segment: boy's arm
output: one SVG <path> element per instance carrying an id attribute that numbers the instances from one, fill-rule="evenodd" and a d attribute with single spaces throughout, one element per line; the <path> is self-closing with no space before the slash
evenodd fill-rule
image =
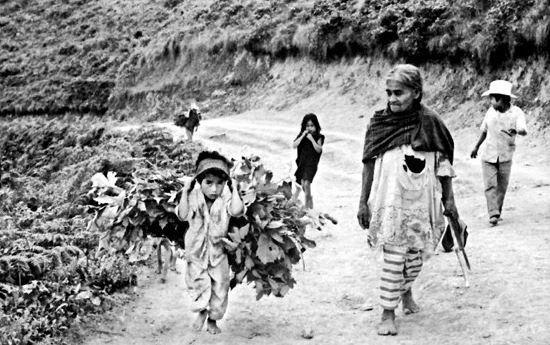
<path id="1" fill-rule="evenodd" d="M 363 229 L 368 229 L 370 224 L 371 212 L 368 206 L 368 199 L 369 199 L 373 181 L 375 163 L 375 159 L 370 159 L 365 162 L 363 167 L 362 178 L 362 182 L 361 195 L 359 204 L 359 208 L 357 216 L 359 224 Z"/>
<path id="2" fill-rule="evenodd" d="M 185 183 L 182 189 L 182 192 L 180 200 L 176 208 L 176 214 L 181 221 L 185 221 L 187 217 L 189 209 L 189 194 L 194 184 L 193 180 Z"/>
<path id="3" fill-rule="evenodd" d="M 520 111 L 520 112 L 517 117 L 516 122 L 516 134 L 523 136 L 527 135 L 526 126 L 525 115 L 523 111 Z"/>
<path id="4" fill-rule="evenodd" d="M 231 188 L 232 193 L 230 202 L 228 210 L 231 216 L 236 217 L 242 216 L 244 213 L 244 204 L 240 196 L 240 194 L 237 187 L 237 182 L 233 180 L 232 183 L 233 188 Z"/>
<path id="5" fill-rule="evenodd" d="M 487 132 L 486 130 L 481 133 L 477 143 L 476 144 L 474 148 L 471 152 L 471 158 L 476 158 L 478 153 L 479 148 L 481 145 L 485 140 L 487 136 Z"/>

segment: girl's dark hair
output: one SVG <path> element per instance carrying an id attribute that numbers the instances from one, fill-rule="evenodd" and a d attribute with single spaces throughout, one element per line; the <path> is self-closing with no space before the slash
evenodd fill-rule
<path id="1" fill-rule="evenodd" d="M 205 159 L 213 159 L 220 160 L 227 164 L 230 169 L 233 164 L 225 157 L 216 151 L 203 151 L 199 153 L 199 154 L 194 167 L 198 167 L 200 162 Z M 205 174 L 211 174 L 224 180 L 228 180 L 229 178 L 226 173 L 221 170 L 214 168 L 208 169 L 199 174 L 196 179 L 200 184 L 204 178 Z"/>
<path id="2" fill-rule="evenodd" d="M 311 120 L 317 130 L 317 135 L 321 135 L 321 127 L 318 120 L 317 116 L 313 113 L 309 113 L 304 116 L 302 120 L 300 132 L 298 133 L 297 138 L 299 137 L 301 133 L 305 130 L 307 123 Z"/>

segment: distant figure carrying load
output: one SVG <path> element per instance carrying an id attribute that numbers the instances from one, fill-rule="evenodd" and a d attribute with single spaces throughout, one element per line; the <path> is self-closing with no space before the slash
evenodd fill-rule
<path id="1" fill-rule="evenodd" d="M 511 104 L 511 98 L 517 98 L 511 92 L 512 84 L 504 80 L 491 81 L 489 90 L 483 93 L 482 96 L 489 96 L 491 106 L 487 112 L 481 126 L 481 133 L 477 143 L 471 153 L 471 158 L 476 158 L 481 145 L 485 140 L 485 147 L 481 154 L 483 176 L 490 224 L 494 227 L 501 219 L 502 207 L 510 177 L 513 154 L 515 150 L 515 141 L 516 135 L 526 135 L 525 113 L 518 107 Z"/>
<path id="2" fill-rule="evenodd" d="M 296 183 L 301 186 L 305 194 L 305 204 L 306 208 L 313 209 L 313 202 L 311 192 L 311 184 L 316 173 L 321 154 L 325 138 L 321 133 L 321 128 L 318 120 L 315 114 L 310 113 L 305 115 L 302 120 L 300 132 L 293 143 L 293 148 L 297 148 L 297 169 L 295 173 Z M 299 188 L 293 198 L 295 199 L 299 196 L 300 190 Z"/>
<path id="3" fill-rule="evenodd" d="M 194 133 L 197 129 L 202 119 L 201 114 L 197 105 L 193 104 L 189 110 L 188 115 L 180 114 L 176 115 L 175 124 L 178 126 L 184 127 L 186 131 L 187 139 L 191 141 Z"/>

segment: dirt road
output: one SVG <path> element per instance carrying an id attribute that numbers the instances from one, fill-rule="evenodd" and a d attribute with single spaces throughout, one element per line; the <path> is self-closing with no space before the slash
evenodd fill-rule
<path id="1" fill-rule="evenodd" d="M 310 235 L 317 243 L 317 248 L 306 251 L 305 257 L 306 269 L 299 265 L 295 268 L 296 287 L 283 299 L 268 297 L 256 302 L 253 286 L 240 286 L 231 292 L 228 311 L 220 325 L 223 331 L 222 335 L 196 334 L 189 329 L 192 318 L 182 276 L 171 273 L 166 284 L 160 284 L 154 272 L 141 279 L 137 299 L 128 305 L 107 315 L 105 322 L 91 326 L 85 345 L 112 344 L 362 344 L 550 344 L 550 334 L 548 306 L 550 302 L 550 230 L 550 180 L 548 159 L 539 159 L 549 155 L 542 148 L 524 147 L 517 153 L 510 186 L 503 214 L 504 221 L 496 227 L 488 227 L 479 162 L 467 158 L 474 139 L 473 134 L 457 133 L 456 169 L 459 176 L 455 181 L 459 211 L 471 230 L 467 249 L 472 264 L 471 287 L 465 289 L 454 255 L 441 253 L 427 262 L 413 289 L 416 298 L 422 309 L 417 315 L 405 316 L 398 312 L 399 335 L 394 337 L 378 337 L 375 331 L 380 312 L 376 304 L 378 265 L 367 247 L 365 234 L 358 227 L 355 216 L 360 187 L 362 138 L 367 120 L 356 117 L 342 122 L 321 116 L 320 121 L 328 130 L 323 130 L 327 138 L 317 177 L 313 184 L 315 207 L 330 213 L 339 219 L 339 225 Z M 274 181 L 288 175 L 291 162 L 295 155 L 289 144 L 297 134 L 300 118 L 292 112 L 251 112 L 237 116 L 203 121 L 196 136 L 208 146 L 236 158 L 245 153 L 257 153 L 275 173 Z M 304 329 L 313 330 L 313 339 L 305 339 L 301 336 Z M 169 128 L 179 136 L 182 130 L 169 124 L 158 124 Z M 365 311 L 364 307 L 373 304 L 375 310 Z"/>

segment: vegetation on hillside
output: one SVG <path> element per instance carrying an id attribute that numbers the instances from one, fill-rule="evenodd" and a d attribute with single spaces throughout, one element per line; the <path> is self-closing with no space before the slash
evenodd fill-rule
<path id="1" fill-rule="evenodd" d="M 2 42 L 0 49 L 0 114 L 79 112 L 105 112 L 108 108 L 121 105 L 142 108 L 162 108 L 163 95 L 177 93 L 181 100 L 208 97 L 214 92 L 223 97 L 228 86 L 242 85 L 269 77 L 268 71 L 273 62 L 291 57 L 308 57 L 323 64 L 343 57 L 366 57 L 379 56 L 394 60 L 400 59 L 419 64 L 433 62 L 455 64 L 473 64 L 478 70 L 507 68 L 513 61 L 535 57 L 547 58 L 550 47 L 550 5 L 548 0 L 476 0 L 458 1 L 440 0 L 320 0 L 252 1 L 236 2 L 232 0 L 208 1 L 187 0 L 101 2 L 97 0 L 38 1 L 34 0 L 18 1 L 11 0 L 0 3 L 0 38 Z M 173 111 L 172 103 L 163 113 Z"/>
<path id="2" fill-rule="evenodd" d="M 90 178 L 97 172 L 116 171 L 120 176 L 129 177 L 137 170 L 167 168 L 178 174 L 188 174 L 193 164 L 194 153 L 201 148 L 197 144 L 174 142 L 171 135 L 158 129 L 149 128 L 125 132 L 109 130 L 104 124 L 90 124 L 90 118 L 74 119 L 70 121 L 39 118 L 14 120 L 0 123 L 0 154 L 1 159 L 0 175 L 0 344 L 33 344 L 40 340 L 62 335 L 75 320 L 80 320 L 88 314 L 105 310 L 113 305 L 112 293 L 136 283 L 135 269 L 122 257 L 114 256 L 97 259 L 95 255 L 99 240 L 99 233 L 86 225 L 92 217 L 88 207 L 97 205 L 87 193 L 91 186 Z"/>

